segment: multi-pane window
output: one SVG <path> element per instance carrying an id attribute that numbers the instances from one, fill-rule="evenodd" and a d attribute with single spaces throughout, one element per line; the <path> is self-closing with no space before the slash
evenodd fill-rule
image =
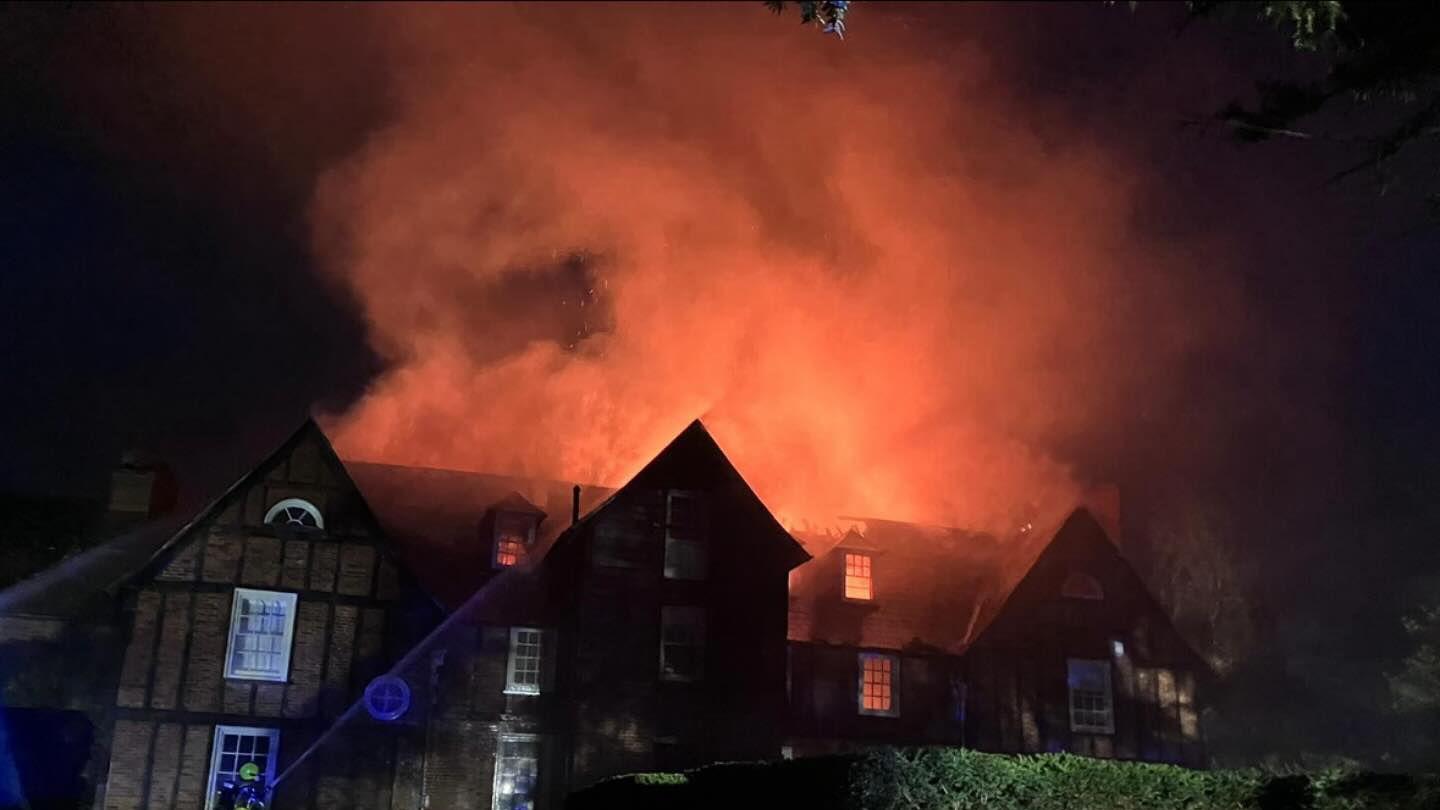
<path id="1" fill-rule="evenodd" d="M 259 769 L 264 783 L 268 785 L 273 782 L 279 749 L 279 730 L 272 729 L 230 726 L 216 726 L 213 745 L 206 808 L 215 808 L 216 793 L 225 782 L 235 780 L 242 765 L 253 762 Z"/>
<path id="2" fill-rule="evenodd" d="M 699 680 L 703 674 L 704 644 L 704 613 L 702 608 L 667 606 L 662 608 L 660 666 L 661 677 L 667 680 L 690 681 Z"/>
<path id="3" fill-rule="evenodd" d="M 673 490 L 667 493 L 664 574 L 665 578 L 694 580 L 705 579 L 707 566 L 706 551 L 704 540 L 704 518 L 701 499 L 696 493 Z"/>
<path id="4" fill-rule="evenodd" d="M 895 656 L 879 654 L 861 653 L 859 657 L 859 684 L 858 705 L 860 714 L 894 716 L 899 715 L 898 690 L 899 659 Z"/>
<path id="5" fill-rule="evenodd" d="M 245 589 L 236 589 L 234 594 L 225 672 L 225 677 L 230 678 L 276 681 L 287 680 L 297 598 L 296 594 Z"/>
<path id="6" fill-rule="evenodd" d="M 535 524 L 534 518 L 529 515 L 502 512 L 496 515 L 494 545 L 494 564 L 497 569 L 516 565 L 524 559 L 533 544 Z"/>
<path id="7" fill-rule="evenodd" d="M 498 740 L 495 767 L 492 804 L 493 810 L 533 810 L 538 795 L 538 775 L 540 755 L 540 739 L 532 735 L 501 735 Z"/>
<path id="8" fill-rule="evenodd" d="M 302 499 L 293 498 L 283 500 L 275 504 L 268 510 L 264 522 L 271 525 L 307 529 L 324 529 L 323 517 L 318 509 L 311 503 Z"/>
<path id="9" fill-rule="evenodd" d="M 845 598 L 856 600 L 873 600 L 872 559 L 870 555 L 861 553 L 845 552 Z"/>
<path id="10" fill-rule="evenodd" d="M 1110 665 L 1108 661 L 1098 660 L 1068 659 L 1067 664 L 1067 682 L 1068 686 L 1071 730 L 1076 732 L 1109 734 L 1114 732 L 1114 720 Z"/>
<path id="11" fill-rule="evenodd" d="M 521 627 L 513 627 L 510 631 L 510 642 L 505 693 L 538 695 L 541 691 L 542 679 L 542 655 L 544 634 L 540 629 Z"/>

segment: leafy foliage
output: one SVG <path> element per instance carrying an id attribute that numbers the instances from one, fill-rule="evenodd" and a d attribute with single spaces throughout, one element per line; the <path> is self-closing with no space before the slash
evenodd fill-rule
<path id="1" fill-rule="evenodd" d="M 1345 2 L 1338 0 L 1292 0 L 1285 2 L 1242 3 L 1193 0 L 1188 4 L 1194 19 L 1224 12 L 1254 13 L 1288 33 L 1295 48 L 1316 53 L 1325 60 L 1328 69 L 1320 80 L 1272 79 L 1257 82 L 1257 104 L 1230 103 L 1217 116 L 1244 141 L 1262 141 L 1277 137 L 1343 142 L 1359 150 L 1360 160 L 1331 178 L 1338 179 L 1363 171 L 1373 172 L 1383 188 L 1414 176 L 1392 169 L 1401 153 L 1416 147 L 1440 145 L 1440 7 L 1433 3 Z M 1347 131 L 1315 131 L 1303 127 L 1325 110 L 1347 102 L 1365 108 L 1366 116 L 1350 118 Z M 1430 160 L 1428 170 L 1421 168 L 1421 182 L 1440 183 Z M 1440 192 L 1430 189 L 1430 204 L 1440 207 Z"/>
<path id="2" fill-rule="evenodd" d="M 1440 779 L 1378 774 L 1338 769 L 1307 773 L 1278 773 L 1254 769 L 1198 771 L 1172 766 L 1110 761 L 1067 755 L 1006 756 L 951 748 L 885 749 L 865 754 L 768 763 L 736 763 L 716 765 L 653 782 L 639 776 L 616 778 L 572 795 L 568 810 L 766 807 L 770 808 L 822 807 L 840 810 L 1420 810 L 1440 803 Z"/>
<path id="3" fill-rule="evenodd" d="M 1440 214 L 1440 161 L 1430 161 L 1414 171 L 1393 171 L 1398 156 L 1418 145 L 1440 143 L 1440 4 L 1383 2 L 1367 0 L 1268 0 L 1259 3 L 1230 0 L 1187 0 L 1191 19 L 1254 14 L 1286 34 L 1295 49 L 1314 53 L 1328 61 L 1328 72 L 1319 80 L 1286 78 L 1257 80 L 1258 100 L 1252 104 L 1232 102 L 1215 117 L 1244 142 L 1259 142 L 1279 137 L 1343 142 L 1359 151 L 1359 160 L 1333 177 L 1334 181 L 1360 172 L 1373 172 L 1383 190 L 1404 179 L 1433 184 L 1426 200 Z M 1323 111 L 1347 101 L 1368 109 L 1358 131 L 1322 132 L 1301 128 Z M 802 23 L 820 25 L 823 30 L 844 37 L 847 0 L 799 2 Z M 768 0 L 766 6 L 783 14 L 790 2 Z"/>
<path id="4" fill-rule="evenodd" d="M 1391 686 L 1397 709 L 1403 712 L 1423 712 L 1440 710 L 1440 604 L 1424 605 L 1411 615 L 1404 618 L 1403 625 L 1414 646 L 1413 652 L 1405 659 L 1399 671 L 1391 677 Z"/>
<path id="5" fill-rule="evenodd" d="M 802 24 L 818 24 L 825 33 L 833 33 L 843 39 L 845 28 L 845 20 L 850 4 L 849 0 L 806 0 L 796 3 L 800 8 Z M 778 14 L 783 14 L 790 3 L 780 0 L 767 0 L 765 5 Z"/>

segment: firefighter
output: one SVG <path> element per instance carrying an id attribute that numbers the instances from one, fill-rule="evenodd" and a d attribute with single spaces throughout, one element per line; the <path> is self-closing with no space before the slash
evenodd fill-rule
<path id="1" fill-rule="evenodd" d="M 217 790 L 216 810 L 265 810 L 265 788 L 259 766 L 253 762 L 245 762 L 237 772 L 235 778 L 223 781 Z"/>

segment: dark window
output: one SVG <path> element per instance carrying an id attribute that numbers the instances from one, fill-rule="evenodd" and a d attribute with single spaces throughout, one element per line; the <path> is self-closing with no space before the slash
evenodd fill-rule
<path id="1" fill-rule="evenodd" d="M 672 490 L 667 495 L 664 576 L 670 579 L 700 580 L 705 578 L 707 571 L 703 501 L 697 493 Z"/>
<path id="2" fill-rule="evenodd" d="M 1103 588 L 1095 577 L 1081 572 L 1072 572 L 1067 575 L 1061 589 L 1061 595 L 1066 598 L 1088 600 L 1104 600 Z"/>
<path id="3" fill-rule="evenodd" d="M 596 566 L 635 568 L 642 567 L 647 559 L 654 559 L 648 553 L 647 546 L 658 538 L 658 530 L 663 526 L 665 503 L 658 498 L 643 498 L 631 503 L 613 503 L 600 517 L 594 529 L 592 559 Z"/>
<path id="4" fill-rule="evenodd" d="M 1071 730 L 1076 732 L 1106 734 L 1114 733 L 1114 726 L 1110 662 L 1101 660 L 1068 659 L 1067 664 L 1067 682 L 1069 694 Z"/>
<path id="5" fill-rule="evenodd" d="M 689 681 L 699 680 L 703 674 L 704 642 L 705 629 L 703 609 L 695 607 L 662 606 L 660 666 L 661 677 L 666 680 Z"/>

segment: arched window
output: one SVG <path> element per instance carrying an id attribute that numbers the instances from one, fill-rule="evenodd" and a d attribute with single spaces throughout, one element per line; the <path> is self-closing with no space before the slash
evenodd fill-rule
<path id="1" fill-rule="evenodd" d="M 280 501 L 270 508 L 265 517 L 265 523 L 273 525 L 313 529 L 324 529 L 323 517 L 318 509 L 311 503 L 302 499 L 292 498 Z"/>
<path id="2" fill-rule="evenodd" d="M 1104 600 L 1104 589 L 1096 578 L 1088 574 L 1080 572 L 1069 572 L 1061 588 L 1061 595 L 1066 598 L 1093 600 Z"/>

